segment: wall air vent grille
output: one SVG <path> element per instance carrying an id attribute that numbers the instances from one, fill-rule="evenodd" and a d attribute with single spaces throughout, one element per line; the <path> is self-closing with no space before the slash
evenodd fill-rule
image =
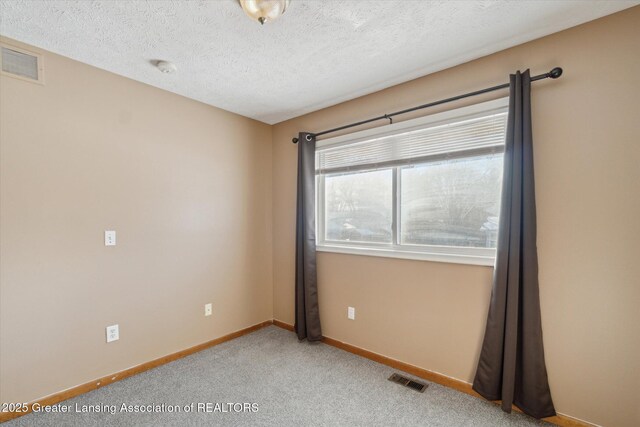
<path id="1" fill-rule="evenodd" d="M 1 48 L 1 69 L 3 74 L 29 81 L 38 82 L 42 82 L 42 71 L 41 56 L 21 49 L 2 45 Z"/>

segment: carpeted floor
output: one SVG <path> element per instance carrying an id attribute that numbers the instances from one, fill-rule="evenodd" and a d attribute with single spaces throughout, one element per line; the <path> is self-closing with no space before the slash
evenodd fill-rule
<path id="1" fill-rule="evenodd" d="M 197 426 L 201 425 L 250 426 L 531 426 L 547 424 L 517 413 L 505 414 L 495 405 L 432 383 L 423 394 L 386 380 L 395 370 L 324 344 L 299 343 L 294 334 L 272 325 L 253 333 L 61 403 L 71 409 L 71 413 L 33 413 L 6 423 L 2 427 L 25 426 Z M 161 407 L 154 412 L 121 412 L 123 402 L 127 405 L 179 405 L 180 411 L 171 413 Z M 108 411 L 100 413 L 74 412 L 98 406 Z M 258 407 L 247 405 L 237 405 L 229 407 L 229 403 L 255 403 Z M 193 411 L 186 413 L 184 407 L 193 404 Z M 199 404 L 211 403 L 208 413 L 206 407 Z"/>

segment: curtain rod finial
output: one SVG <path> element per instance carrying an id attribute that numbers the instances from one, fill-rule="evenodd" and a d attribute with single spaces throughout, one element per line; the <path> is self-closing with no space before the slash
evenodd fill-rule
<path id="1" fill-rule="evenodd" d="M 312 134 L 307 134 L 305 138 L 306 138 L 307 141 L 311 141 L 313 137 Z M 293 139 L 292 137 L 292 143 L 297 144 L 299 142 L 299 138 L 294 137 Z"/>
<path id="2" fill-rule="evenodd" d="M 555 67 L 549 72 L 548 76 L 553 79 L 557 79 L 558 78 L 562 75 L 563 71 L 563 69 L 559 67 Z"/>

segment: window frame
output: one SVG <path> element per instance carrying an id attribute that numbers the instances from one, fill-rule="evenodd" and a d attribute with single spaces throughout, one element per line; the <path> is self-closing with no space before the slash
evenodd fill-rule
<path id="1" fill-rule="evenodd" d="M 366 168 L 344 172 L 316 174 L 316 251 L 326 252 L 441 262 L 487 266 L 495 266 L 496 249 L 488 248 L 403 244 L 400 244 L 401 228 L 401 219 L 402 169 L 408 165 L 381 166 L 380 167 Z M 392 170 L 392 243 L 349 242 L 325 240 L 325 180 L 327 176 L 341 175 L 359 172 L 369 172 L 376 170 Z M 316 147 L 321 148 L 341 144 L 346 144 L 360 140 L 394 134 L 403 131 L 441 125 L 508 111 L 508 99 L 507 97 L 476 104 L 397 123 L 317 141 Z M 470 151 L 465 155 L 460 155 L 459 158 L 467 158 L 482 154 L 475 151 Z M 427 160 L 412 165 L 429 164 Z"/>

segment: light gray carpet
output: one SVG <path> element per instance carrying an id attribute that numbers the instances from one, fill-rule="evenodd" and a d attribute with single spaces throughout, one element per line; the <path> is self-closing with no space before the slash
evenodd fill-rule
<path id="1" fill-rule="evenodd" d="M 299 343 L 294 334 L 274 326 L 266 328 L 61 403 L 65 405 L 116 405 L 117 413 L 30 414 L 6 423 L 2 427 L 25 426 L 150 426 L 185 425 L 189 426 L 212 425 L 237 426 L 241 425 L 264 426 L 531 426 L 547 424 L 517 413 L 505 414 L 496 405 L 432 383 L 423 394 L 386 380 L 395 370 L 385 366 L 324 344 Z M 166 404 L 183 406 L 197 402 L 225 403 L 234 402 L 258 403 L 258 411 L 245 413 L 119 413 L 122 402 L 130 405 Z"/>

